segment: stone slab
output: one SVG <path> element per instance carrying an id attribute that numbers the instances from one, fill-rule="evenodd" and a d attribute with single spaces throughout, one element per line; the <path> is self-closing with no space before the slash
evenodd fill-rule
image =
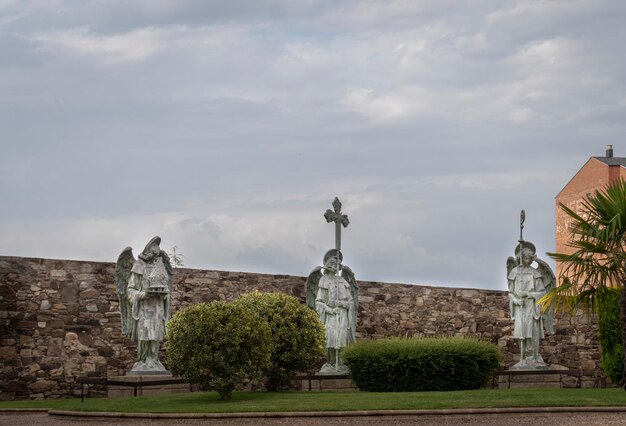
<path id="1" fill-rule="evenodd" d="M 556 374 L 541 374 L 515 375 L 500 375 L 498 378 L 498 385 L 499 389 L 518 388 L 553 388 L 576 387 L 578 379 L 576 377 L 568 375 L 564 370 L 564 375 Z"/>
<path id="2" fill-rule="evenodd" d="M 562 387 L 559 382 L 554 383 L 546 382 L 527 382 L 519 383 L 511 382 L 509 389 L 518 389 L 545 388 L 549 388 L 558 389 Z"/>
<path id="3" fill-rule="evenodd" d="M 525 375 L 523 376 L 510 376 L 511 383 L 547 383 L 554 382 L 558 383 L 561 381 L 561 377 L 558 375 Z M 507 383 L 509 379 L 509 376 L 500 376 L 500 383 Z"/>
<path id="4" fill-rule="evenodd" d="M 190 392 L 190 385 L 187 383 L 181 383 L 149 386 L 150 381 L 162 380 L 174 377 L 170 375 L 147 375 L 145 376 L 127 376 L 107 377 L 111 380 L 129 381 L 140 381 L 147 384 L 146 385 L 137 387 L 137 396 L 150 396 L 177 393 L 183 393 Z M 132 386 L 109 385 L 107 395 L 109 398 L 132 397 L 134 396 L 134 387 Z"/>
<path id="5" fill-rule="evenodd" d="M 353 383 L 351 379 L 323 379 L 311 378 L 311 391 L 326 391 L 339 390 L 343 391 L 348 390 L 356 390 L 357 388 Z M 304 391 L 309 391 L 309 380 L 300 380 L 300 389 Z"/>

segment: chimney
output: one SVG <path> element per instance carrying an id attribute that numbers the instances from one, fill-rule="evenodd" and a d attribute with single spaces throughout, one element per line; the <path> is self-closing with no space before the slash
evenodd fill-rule
<path id="1" fill-rule="evenodd" d="M 612 145 L 607 145 L 606 153 L 606 157 L 608 158 L 612 158 L 613 156 L 613 150 Z"/>

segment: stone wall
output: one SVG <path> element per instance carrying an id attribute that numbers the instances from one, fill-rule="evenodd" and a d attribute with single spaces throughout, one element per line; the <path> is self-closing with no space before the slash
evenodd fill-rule
<path id="1" fill-rule="evenodd" d="M 80 392 L 74 382 L 76 376 L 121 376 L 131 367 L 136 355 L 134 342 L 121 335 L 117 299 L 114 283 L 115 263 L 8 257 L 0 257 L 0 399 L 63 397 Z M 390 336 L 451 335 L 475 336 L 493 342 L 502 348 L 507 366 L 514 364 L 518 349 L 511 335 L 507 292 L 483 290 L 448 288 L 360 281 L 360 296 L 358 338 L 366 339 Z M 188 269 L 176 269 L 174 275 L 174 311 L 199 302 L 236 299 L 239 295 L 253 291 L 279 291 L 304 299 L 305 277 Z M 596 326 L 581 315 L 559 318 L 556 323 L 556 334 L 543 340 L 541 352 L 549 364 L 584 369 L 584 386 L 598 385 L 604 381 L 596 335 Z"/>

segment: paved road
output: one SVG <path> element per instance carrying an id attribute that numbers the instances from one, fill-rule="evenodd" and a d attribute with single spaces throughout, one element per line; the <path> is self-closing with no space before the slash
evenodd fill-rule
<path id="1" fill-rule="evenodd" d="M 565 413 L 470 415 L 418 416 L 357 417 L 337 418 L 299 418 L 265 419 L 260 418 L 248 419 L 219 419 L 213 420 L 205 419 L 170 419 L 164 420 L 75 418 L 61 418 L 49 416 L 44 413 L 0 413 L 0 425 L 15 426 L 76 426 L 80 424 L 89 424 L 93 426 L 105 426 L 122 425 L 135 426 L 148 425 L 152 426 L 169 425 L 192 426 L 200 425 L 207 426 L 223 425 L 228 426 L 248 426 L 255 425 L 264 426 L 283 425 L 306 426 L 372 426 L 376 425 L 393 426 L 415 425 L 426 426 L 451 426 L 455 425 L 472 426 L 522 426 L 537 425 L 560 426 L 626 426 L 626 413 Z"/>

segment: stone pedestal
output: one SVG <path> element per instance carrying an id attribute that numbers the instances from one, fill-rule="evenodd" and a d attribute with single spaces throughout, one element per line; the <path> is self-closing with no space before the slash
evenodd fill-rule
<path id="1" fill-rule="evenodd" d="M 108 379 L 113 381 L 128 382 L 128 386 L 114 384 L 108 385 L 108 397 L 112 398 L 125 397 L 133 397 L 135 394 L 135 385 L 139 382 L 136 392 L 136 396 L 141 396 L 160 395 L 165 394 L 190 392 L 190 383 L 184 383 L 160 384 L 151 385 L 150 382 L 156 382 L 164 380 L 173 379 L 173 375 L 154 375 L 138 375 L 109 377 Z"/>
<path id="2" fill-rule="evenodd" d="M 573 369 L 547 369 L 543 370 L 510 370 L 500 371 L 498 375 L 498 389 L 525 388 L 574 388 L 581 387 L 581 381 L 582 371 Z"/>
<path id="3" fill-rule="evenodd" d="M 353 390 L 357 390 L 357 387 L 347 375 L 343 375 L 331 374 L 327 375 L 318 373 L 318 374 L 307 376 L 301 376 L 297 377 L 300 390 L 305 391 L 330 391 L 335 390 L 340 391 Z"/>
<path id="4" fill-rule="evenodd" d="M 503 389 L 512 388 L 510 389 L 521 388 L 561 388 L 561 377 L 557 375 L 526 375 L 522 376 L 499 376 L 499 388 Z"/>

